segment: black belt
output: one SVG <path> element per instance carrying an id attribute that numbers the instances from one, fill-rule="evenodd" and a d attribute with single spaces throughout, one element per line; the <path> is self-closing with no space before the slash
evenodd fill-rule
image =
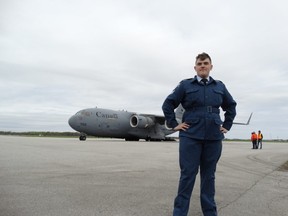
<path id="1" fill-rule="evenodd" d="M 193 107 L 185 110 L 188 111 L 200 111 L 204 112 L 215 113 L 219 114 L 220 113 L 220 109 L 215 107 L 209 106 L 205 106 L 201 107 Z"/>

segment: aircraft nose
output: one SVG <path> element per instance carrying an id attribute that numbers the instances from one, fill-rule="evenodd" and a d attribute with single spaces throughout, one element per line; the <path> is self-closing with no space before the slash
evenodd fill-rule
<path id="1" fill-rule="evenodd" d="M 77 122 L 76 124 L 76 116 L 71 116 L 68 121 L 68 123 L 72 129 L 73 128 L 75 130 Z"/>

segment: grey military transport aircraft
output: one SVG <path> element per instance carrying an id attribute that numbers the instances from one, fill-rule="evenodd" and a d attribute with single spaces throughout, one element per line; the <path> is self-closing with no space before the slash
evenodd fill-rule
<path id="1" fill-rule="evenodd" d="M 86 136 L 89 135 L 100 137 L 119 138 L 125 139 L 127 141 L 139 141 L 139 139 L 144 139 L 147 141 L 152 141 L 171 140 L 171 138 L 166 136 L 173 133 L 176 132 L 167 127 L 164 116 L 160 116 L 151 114 L 138 114 L 134 112 L 123 111 L 117 111 L 109 109 L 97 108 L 89 108 L 78 111 L 75 115 L 71 116 L 68 122 L 71 128 L 81 133 L 79 138 L 81 141 L 86 140 Z M 180 123 L 184 112 L 184 108 L 180 105 L 175 112 L 177 121 Z M 234 122 L 234 124 L 248 125 L 250 121 L 252 114 L 252 112 L 247 122 L 248 123 L 238 123 Z"/>

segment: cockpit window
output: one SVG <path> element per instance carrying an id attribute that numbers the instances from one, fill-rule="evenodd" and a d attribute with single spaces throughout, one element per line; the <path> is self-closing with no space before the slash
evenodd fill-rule
<path id="1" fill-rule="evenodd" d="M 78 111 L 75 115 L 79 115 L 90 116 L 92 113 L 90 111 L 84 110 L 80 110 L 82 111 Z"/>

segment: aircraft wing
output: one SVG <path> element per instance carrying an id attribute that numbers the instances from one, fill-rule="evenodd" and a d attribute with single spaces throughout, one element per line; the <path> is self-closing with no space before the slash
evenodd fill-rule
<path id="1" fill-rule="evenodd" d="M 243 125 L 249 125 L 251 118 L 253 113 L 251 113 L 249 117 L 247 122 L 245 123 L 232 122 L 234 123 L 232 124 Z"/>
<path id="2" fill-rule="evenodd" d="M 146 114 L 139 114 L 142 116 L 147 117 L 151 119 L 156 123 L 160 123 L 158 124 L 163 125 L 165 124 L 165 117 L 163 116 L 158 115 Z M 250 123 L 251 117 L 252 119 L 253 112 L 252 112 L 249 117 L 246 123 L 238 122 L 233 122 L 233 124 L 238 125 L 249 125 Z"/>

